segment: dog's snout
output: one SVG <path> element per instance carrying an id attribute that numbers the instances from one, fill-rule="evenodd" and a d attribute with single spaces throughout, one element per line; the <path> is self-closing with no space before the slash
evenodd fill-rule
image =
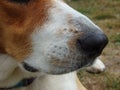
<path id="1" fill-rule="evenodd" d="M 103 49 L 106 45 L 108 43 L 108 39 L 105 34 L 100 34 L 92 33 L 88 33 L 85 35 L 82 36 L 84 37 L 79 38 L 77 41 L 78 46 L 83 52 L 88 53 L 94 55 L 92 54 L 96 55 L 100 55 Z"/>

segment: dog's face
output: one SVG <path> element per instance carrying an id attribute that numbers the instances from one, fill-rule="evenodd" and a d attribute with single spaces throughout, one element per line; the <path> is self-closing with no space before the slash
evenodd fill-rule
<path id="1" fill-rule="evenodd" d="M 93 23 L 87 17 L 76 11 L 67 5 L 61 0 L 1 0 L 0 3 L 0 31 L 2 32 L 0 38 L 1 36 L 0 43 L 0 52 L 11 56 L 26 70 L 32 72 L 42 72 L 52 74 L 58 74 L 67 73 L 78 69 L 88 64 L 93 62 L 95 58 L 101 54 L 103 48 L 104 48 L 108 41 L 102 30 Z"/>

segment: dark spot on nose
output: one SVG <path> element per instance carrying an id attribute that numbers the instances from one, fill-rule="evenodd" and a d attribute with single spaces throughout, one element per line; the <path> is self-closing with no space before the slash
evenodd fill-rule
<path id="1" fill-rule="evenodd" d="M 29 71 L 30 72 L 38 72 L 38 70 L 28 64 L 24 62 L 22 64 L 25 70 Z"/>
<path id="2" fill-rule="evenodd" d="M 92 33 L 88 33 L 84 35 L 77 40 L 77 44 L 81 51 L 85 52 L 86 54 L 99 56 L 101 53 L 103 49 L 107 44 L 108 43 L 108 39 L 105 34 L 100 34 Z"/>

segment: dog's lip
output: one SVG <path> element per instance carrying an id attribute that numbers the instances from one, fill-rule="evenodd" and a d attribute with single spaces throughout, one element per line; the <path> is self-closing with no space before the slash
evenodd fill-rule
<path id="1" fill-rule="evenodd" d="M 28 64 L 24 62 L 22 64 L 24 69 L 30 72 L 38 72 L 39 70 Z"/>

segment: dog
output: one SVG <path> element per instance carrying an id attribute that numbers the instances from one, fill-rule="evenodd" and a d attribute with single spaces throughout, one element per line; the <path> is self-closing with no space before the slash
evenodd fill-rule
<path id="1" fill-rule="evenodd" d="M 94 62 L 99 64 L 100 59 L 96 59 L 101 53 L 104 48 L 108 42 L 107 37 L 102 30 L 89 19 L 87 17 L 73 9 L 69 6 L 62 0 L 1 0 L 0 3 L 0 90 L 87 90 L 80 82 L 76 74 L 76 71 L 88 65 L 90 65 Z"/>

